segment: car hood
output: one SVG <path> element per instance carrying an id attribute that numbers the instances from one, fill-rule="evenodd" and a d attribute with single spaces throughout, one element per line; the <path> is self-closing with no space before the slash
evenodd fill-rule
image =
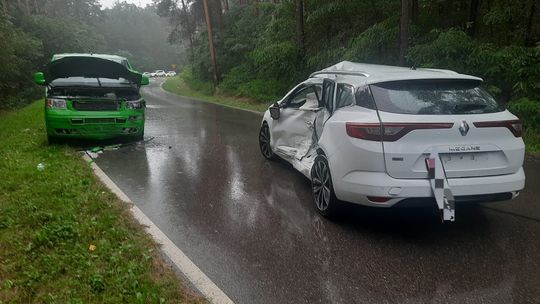
<path id="1" fill-rule="evenodd" d="M 118 79 L 122 78 L 126 79 L 135 84 L 140 85 L 141 83 L 142 75 L 139 73 L 129 69 L 120 63 L 111 60 L 94 57 L 78 57 L 65 57 L 52 61 L 48 64 L 45 76 L 47 83 L 50 83 L 56 79 L 72 77 L 101 78 Z"/>

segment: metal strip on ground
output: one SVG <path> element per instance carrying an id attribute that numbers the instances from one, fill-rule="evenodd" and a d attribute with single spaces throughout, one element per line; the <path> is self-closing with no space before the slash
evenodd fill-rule
<path id="1" fill-rule="evenodd" d="M 142 225 L 146 227 L 146 231 L 150 234 L 155 241 L 162 245 L 161 249 L 195 287 L 205 297 L 212 303 L 219 304 L 230 304 L 234 302 L 193 263 L 156 225 L 134 204 L 131 200 L 95 163 L 92 158 L 85 153 L 82 158 L 89 162 L 94 173 L 105 185 L 111 191 L 122 201 L 131 205 L 130 210 L 137 221 Z"/>

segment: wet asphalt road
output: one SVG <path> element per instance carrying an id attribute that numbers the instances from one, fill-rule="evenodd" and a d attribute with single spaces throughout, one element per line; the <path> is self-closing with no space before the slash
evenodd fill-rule
<path id="1" fill-rule="evenodd" d="M 407 209 L 385 210 L 348 206 L 340 217 L 331 221 L 320 217 L 313 206 L 308 180 L 285 163 L 265 161 L 259 152 L 257 141 L 260 115 L 192 100 L 165 93 L 155 82 L 143 90 L 148 104 L 147 114 L 146 137 L 154 140 L 103 153 L 96 162 L 158 227 L 204 272 L 236 303 L 540 303 L 540 160 L 528 158 L 526 164 L 527 188 L 516 201 L 458 208 L 456 223 L 441 225 L 431 209 Z"/>

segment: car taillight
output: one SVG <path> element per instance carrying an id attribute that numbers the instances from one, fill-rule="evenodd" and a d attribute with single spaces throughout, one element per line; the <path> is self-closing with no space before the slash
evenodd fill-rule
<path id="1" fill-rule="evenodd" d="M 386 123 L 382 124 L 374 123 L 356 123 L 348 122 L 346 125 L 347 134 L 352 137 L 366 140 L 381 141 L 386 141 L 391 142 L 396 141 L 411 131 L 419 129 L 445 129 L 452 128 L 454 124 L 452 123 Z"/>
<path id="2" fill-rule="evenodd" d="M 474 126 L 478 128 L 484 128 L 501 127 L 508 128 L 512 133 L 515 137 L 521 137 L 522 135 L 522 122 L 519 120 L 508 120 L 506 121 L 493 121 L 477 122 L 473 122 Z"/>

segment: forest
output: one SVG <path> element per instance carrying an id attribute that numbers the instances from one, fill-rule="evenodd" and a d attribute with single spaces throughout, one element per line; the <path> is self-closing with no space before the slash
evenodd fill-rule
<path id="1" fill-rule="evenodd" d="M 32 84 L 32 74 L 44 68 L 54 53 L 77 52 L 110 53 L 127 57 L 135 68 L 140 71 L 160 69 L 171 69 L 171 64 L 179 64 L 182 57 L 181 48 L 168 43 L 168 35 L 171 30 L 166 20 L 158 16 L 153 5 L 143 8 L 120 1 L 110 9 L 103 9 L 98 0 L 0 0 L 0 109 L 21 107 L 42 96 L 43 89 Z"/>
<path id="2" fill-rule="evenodd" d="M 207 94 L 222 94 L 247 97 L 263 102 L 274 101 L 294 85 L 303 80 L 312 72 L 344 60 L 368 63 L 451 69 L 458 72 L 482 77 L 488 90 L 524 120 L 529 136 L 538 139 L 540 126 L 540 3 L 535 0 L 504 1 L 500 0 L 277 0 L 156 0 L 158 15 L 168 18 L 173 29 L 170 34 L 170 40 L 182 44 L 186 50 L 188 67 L 181 74 L 188 85 Z"/>
<path id="3" fill-rule="evenodd" d="M 296 83 L 306 78 L 311 72 L 344 60 L 368 63 L 442 68 L 482 77 L 488 90 L 524 121 L 528 136 L 538 139 L 540 131 L 540 4 L 537 0 L 309 0 L 156 0 L 145 8 L 119 1 L 112 9 L 102 9 L 97 0 L 0 0 L 0 41 L 0 108 L 17 106 L 36 97 L 36 87 L 31 84 L 31 74 L 44 66 L 54 52 L 106 52 L 127 56 L 138 70 L 165 69 L 176 63 L 182 70 L 182 78 L 191 88 L 209 95 L 225 95 L 246 97 L 256 102 L 274 102 Z"/>

